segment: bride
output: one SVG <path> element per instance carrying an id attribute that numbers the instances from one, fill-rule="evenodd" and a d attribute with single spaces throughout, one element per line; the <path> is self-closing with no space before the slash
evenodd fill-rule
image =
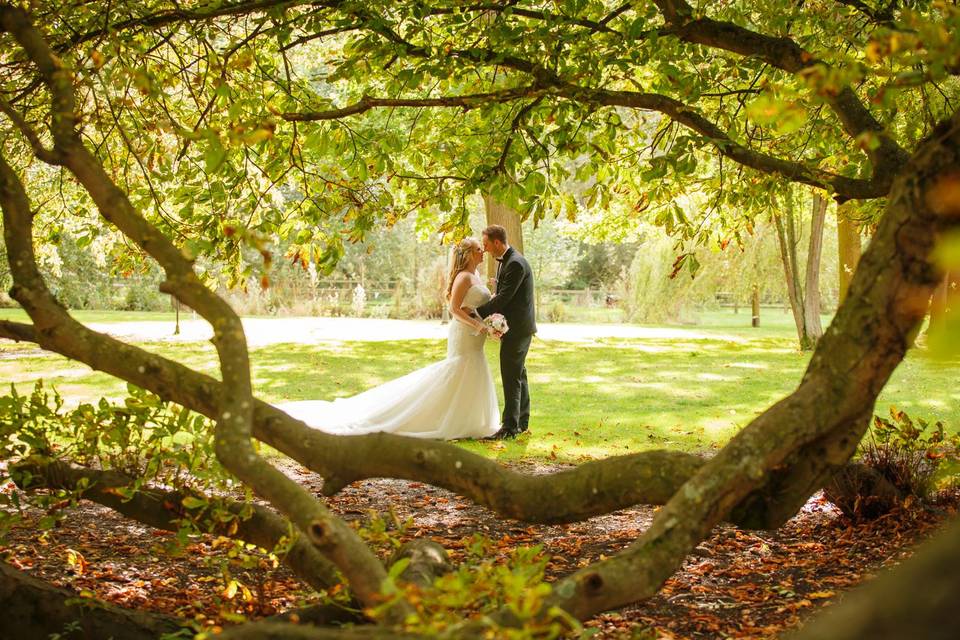
<path id="1" fill-rule="evenodd" d="M 449 328 L 446 359 L 348 398 L 338 399 L 331 402 L 311 400 L 278 404 L 279 409 L 319 430 L 336 435 L 358 435 L 376 432 L 386 432 L 413 437 L 438 439 L 483 438 L 496 432 L 499 427 L 499 416 L 493 380 L 483 351 L 484 342 L 490 330 L 470 312 L 490 299 L 491 294 L 476 273 L 485 253 L 478 239 L 467 237 L 454 248 L 447 294 L 450 311 L 454 319 Z"/>

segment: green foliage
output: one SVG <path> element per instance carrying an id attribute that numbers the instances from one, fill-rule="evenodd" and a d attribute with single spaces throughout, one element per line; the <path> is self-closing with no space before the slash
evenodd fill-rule
<path id="1" fill-rule="evenodd" d="M 374 617 L 383 616 L 396 602 L 404 600 L 413 604 L 416 611 L 405 620 L 404 626 L 409 631 L 431 635 L 454 631 L 458 626 L 472 622 L 491 624 L 486 617 L 506 607 L 520 624 L 517 628 L 495 630 L 497 637 L 513 640 L 543 640 L 580 635 L 583 631 L 578 621 L 558 608 L 550 609 L 544 618 L 534 618 L 551 591 L 551 587 L 543 578 L 548 558 L 540 546 L 511 548 L 505 563 L 494 560 L 498 549 L 496 543 L 479 535 L 475 535 L 465 542 L 466 555 L 456 570 L 439 577 L 427 588 L 396 581 L 406 564 L 398 563 L 392 567 L 384 590 L 387 600 L 373 612 Z"/>
<path id="2" fill-rule="evenodd" d="M 655 448 L 701 451 L 721 446 L 753 416 L 792 390 L 801 378 L 809 359 L 797 351 L 792 316 L 781 308 L 763 308 L 760 328 L 750 328 L 750 314 L 728 310 L 701 312 L 691 319 L 697 325 L 622 329 L 636 337 L 590 339 L 574 342 L 550 338 L 546 331 L 536 338 L 527 359 L 531 388 L 536 390 L 532 426 L 536 437 L 496 449 L 471 441 L 460 444 L 472 451 L 507 461 L 525 457 L 551 461 L 551 453 L 568 463 Z M 257 395 L 268 402 L 344 397 L 355 394 L 443 358 L 446 346 L 442 340 L 406 340 L 372 341 L 366 336 L 360 341 L 266 344 L 251 349 L 252 375 Z M 29 345 L 0 344 L 0 378 L 14 382 L 19 393 L 28 395 L 38 377 L 62 390 L 73 401 L 96 402 L 101 396 L 122 397 L 127 389 L 115 379 Z M 957 365 L 923 358 L 923 349 L 912 349 L 885 387 L 878 402 L 923 415 L 933 407 L 951 429 L 960 424 L 960 406 L 952 396 Z M 201 371 L 216 366 L 216 352 L 208 341 L 186 342 L 161 341 L 143 346 Z M 128 333 L 119 314 L 77 312 L 79 321 L 113 323 L 110 332 Z M 138 315 L 136 321 L 159 320 L 173 328 L 172 314 Z M 488 344 L 486 351 L 493 372 L 498 370 L 497 344 Z M 22 321 L 23 313 L 0 311 L 0 318 Z M 257 338 L 278 334 L 268 321 Z"/>
<path id="3" fill-rule="evenodd" d="M 655 3 L 618 6 L 601 0 L 523 1 L 500 9 L 379 0 L 320 7 L 308 4 L 238 7 L 219 16 L 185 17 L 211 10 L 203 4 L 185 5 L 182 21 L 162 1 L 110 4 L 32 2 L 29 9 L 76 78 L 81 103 L 98 105 L 82 113 L 85 139 L 138 208 L 185 250 L 204 269 L 236 286 L 259 277 L 268 265 L 251 249 L 250 238 L 267 237 L 289 248 L 288 258 L 329 274 L 354 245 L 412 216 L 420 229 L 451 239 L 469 231 L 471 197 L 490 192 L 534 222 L 558 215 L 610 233 L 641 220 L 652 221 L 680 239 L 705 244 L 724 234 L 744 232 L 770 205 L 770 172 L 745 167 L 720 154 L 731 143 L 805 168 L 867 178 L 873 169 L 866 153 L 880 142 L 875 132 L 849 136 L 830 107 L 832 97 L 848 85 L 890 136 L 909 149 L 951 110 L 957 96 L 958 9 L 944 2 L 892 7 L 884 20 L 866 20 L 859 9 L 844 3 L 723 4 L 698 7 L 696 15 L 745 27 L 774 38 L 787 34 L 818 62 L 792 74 L 753 56 L 686 42 L 665 31 Z M 19 134 L 7 146 L 24 171 L 39 211 L 38 228 L 64 230 L 92 240 L 103 237 L 90 200 L 56 169 L 35 162 Z M 597 90 L 630 92 L 662 102 L 680 101 L 715 125 L 729 142 L 689 128 L 646 108 L 601 106 L 590 94 Z M 480 93 L 493 95 L 456 101 L 455 108 L 390 107 L 311 119 L 298 117 L 354 104 L 368 96 L 417 101 Z M 32 83 L 31 67 L 18 65 L 0 73 L 0 82 L 11 93 Z M 124 271 L 135 267 L 139 259 L 113 238 L 102 250 Z M 22 104 L 24 120 L 38 123 L 47 116 L 44 100 L 31 97 Z M 43 234 L 41 244 L 56 245 L 55 234 Z"/>
<path id="4" fill-rule="evenodd" d="M 935 291 L 928 336 L 928 343 L 931 355 L 938 359 L 947 360 L 960 356 L 960 289 L 957 282 L 960 277 L 960 233 L 955 232 L 942 238 L 934 252 L 934 259 L 945 274 L 944 291 Z"/>
<path id="5" fill-rule="evenodd" d="M 27 503 L 48 510 L 48 515 L 41 519 L 40 527 L 51 527 L 62 514 L 62 507 L 76 502 L 87 487 L 82 484 L 77 491 L 57 490 L 44 493 L 31 492 L 32 480 L 29 464 L 20 468 L 19 463 L 55 459 L 96 469 L 118 471 L 132 478 L 130 485 L 111 488 L 111 492 L 125 499 L 131 499 L 140 488 L 148 485 L 169 487 L 182 493 L 181 528 L 174 540 L 175 545 L 185 545 L 199 522 L 205 522 L 204 529 L 234 530 L 233 522 L 250 514 L 226 509 L 218 498 L 197 497 L 210 492 L 221 494 L 233 486 L 233 481 L 213 455 L 213 426 L 203 417 L 131 385 L 123 404 L 114 404 L 102 398 L 98 403 L 83 403 L 72 409 L 65 409 L 63 399 L 55 390 L 48 390 L 40 379 L 29 396 L 20 395 L 13 386 L 9 395 L 0 397 L 0 459 L 7 463 L 7 475 L 2 481 L 13 479 L 21 489 L 0 496 L 4 504 L 14 508 L 12 512 L 2 511 L 5 527 L 13 524 L 21 507 Z"/>
<path id="6" fill-rule="evenodd" d="M 920 500 L 927 500 L 933 491 L 938 472 L 944 462 L 960 462 L 960 434 L 945 435 L 943 422 L 938 421 L 932 425 L 922 418 L 912 419 L 906 412 L 890 407 L 890 420 L 876 415 L 867 437 L 861 442 L 859 457 L 867 466 L 876 470 L 904 495 Z"/>
<path id="7" fill-rule="evenodd" d="M 581 242 L 579 248 L 578 256 L 573 265 L 566 288 L 570 289 L 593 288 L 612 288 L 629 266 L 637 250 L 637 245 L 633 243 L 613 243 L 589 244 Z"/>
<path id="8" fill-rule="evenodd" d="M 401 521 L 392 507 L 385 516 L 373 511 L 368 512 L 367 522 L 358 526 L 357 533 L 364 541 L 385 554 L 391 553 L 401 546 L 400 538 L 408 531 L 413 524 L 413 518 Z"/>

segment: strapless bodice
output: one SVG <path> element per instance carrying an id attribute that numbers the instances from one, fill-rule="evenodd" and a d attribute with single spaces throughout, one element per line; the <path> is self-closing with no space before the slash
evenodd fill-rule
<path id="1" fill-rule="evenodd" d="M 461 304 L 461 308 L 465 308 L 474 309 L 490 300 L 492 296 L 487 287 L 481 284 L 475 284 L 467 292 Z"/>

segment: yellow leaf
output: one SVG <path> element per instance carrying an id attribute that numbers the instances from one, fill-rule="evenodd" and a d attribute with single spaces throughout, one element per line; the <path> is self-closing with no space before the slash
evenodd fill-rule
<path id="1" fill-rule="evenodd" d="M 834 597 L 836 594 L 832 591 L 820 591 L 807 594 L 807 597 L 811 599 L 822 599 Z"/>

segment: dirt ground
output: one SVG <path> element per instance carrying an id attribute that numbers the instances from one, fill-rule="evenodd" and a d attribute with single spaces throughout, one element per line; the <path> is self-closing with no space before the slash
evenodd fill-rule
<path id="1" fill-rule="evenodd" d="M 742 531 L 730 526 L 718 527 L 651 601 L 588 621 L 602 640 L 636 637 L 677 638 L 771 638 L 800 623 L 808 614 L 842 596 L 842 592 L 909 554 L 910 548 L 957 508 L 957 495 L 951 495 L 934 508 L 914 508 L 895 512 L 869 524 L 851 524 L 818 494 L 787 525 L 773 532 Z M 241 615 L 251 618 L 273 614 L 309 601 L 308 593 L 283 567 L 242 569 L 228 558 L 230 546 L 210 537 L 194 539 L 183 554 L 171 558 L 162 550 L 172 536 L 127 520 L 98 505 L 86 503 L 71 511 L 63 523 L 41 538 L 28 528 L 14 530 L 1 550 L 7 562 L 58 585 L 66 586 L 120 605 L 170 613 L 208 624 L 227 625 Z M 402 538 L 429 537 L 446 546 L 455 562 L 464 556 L 465 542 L 477 532 L 491 539 L 504 559 L 514 546 L 541 544 L 549 556 L 548 579 L 559 577 L 585 564 L 619 552 L 649 525 L 655 510 L 649 507 L 630 508 L 575 524 L 551 526 L 532 525 L 501 519 L 490 511 L 443 490 L 414 482 L 379 479 L 354 484 L 329 500 L 331 507 L 349 521 L 364 521 L 371 510 L 385 515 L 392 506 L 399 520 L 413 519 Z M 319 494 L 322 478 L 292 464 L 286 472 Z M 225 592 L 224 566 L 247 591 Z M 554 468 L 539 463 L 522 465 L 523 470 L 534 473 L 548 472 Z"/>

